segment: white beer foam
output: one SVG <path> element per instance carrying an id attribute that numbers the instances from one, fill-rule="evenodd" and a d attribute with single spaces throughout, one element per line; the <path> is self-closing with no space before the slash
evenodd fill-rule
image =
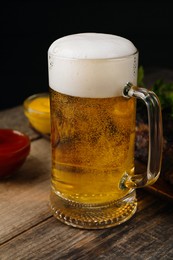
<path id="1" fill-rule="evenodd" d="M 108 34 L 88 33 L 82 33 L 80 34 L 76 34 L 63 37 L 53 42 L 48 51 L 49 67 L 49 84 L 51 88 L 61 93 L 74 96 L 84 97 L 99 98 L 121 96 L 123 88 L 127 82 L 131 82 L 136 85 L 137 76 L 138 56 L 137 50 L 133 43 L 126 39 L 118 36 Z"/>

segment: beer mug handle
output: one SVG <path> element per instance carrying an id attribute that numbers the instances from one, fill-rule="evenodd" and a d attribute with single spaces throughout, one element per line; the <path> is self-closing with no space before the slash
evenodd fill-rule
<path id="1" fill-rule="evenodd" d="M 140 88 L 132 85 L 131 83 L 127 83 L 123 91 L 123 96 L 127 98 L 134 97 L 143 100 L 147 108 L 148 118 L 149 136 L 148 159 L 147 170 L 145 174 L 137 174 L 128 178 L 125 182 L 125 186 L 129 188 L 133 187 L 134 188 L 142 187 L 145 186 L 153 184 L 158 178 L 160 173 L 161 168 L 162 154 L 163 139 L 162 120 L 161 107 L 158 98 L 155 93 L 144 88 Z"/>

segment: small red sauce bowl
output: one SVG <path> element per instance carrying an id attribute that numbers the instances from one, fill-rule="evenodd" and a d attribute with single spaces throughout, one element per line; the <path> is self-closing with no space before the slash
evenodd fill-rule
<path id="1" fill-rule="evenodd" d="M 28 136 L 18 131 L 10 129 L 0 129 L 0 178 L 9 176 L 15 172 L 16 172 L 18 168 L 20 168 L 26 159 L 26 158 L 29 154 L 30 150 L 30 140 Z"/>

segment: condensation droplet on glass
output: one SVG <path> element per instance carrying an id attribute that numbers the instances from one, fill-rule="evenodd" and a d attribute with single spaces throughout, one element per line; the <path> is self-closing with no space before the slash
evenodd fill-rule
<path id="1" fill-rule="evenodd" d="M 136 75 L 137 61 L 136 57 L 134 57 L 133 70 L 134 77 Z"/>
<path id="2" fill-rule="evenodd" d="M 53 65 L 53 61 L 50 55 L 49 58 L 49 69 L 52 69 Z"/>

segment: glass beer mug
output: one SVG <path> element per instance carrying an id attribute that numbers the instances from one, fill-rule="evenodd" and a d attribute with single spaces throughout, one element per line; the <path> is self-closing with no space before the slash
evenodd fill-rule
<path id="1" fill-rule="evenodd" d="M 111 227 L 126 221 L 135 213 L 137 206 L 135 189 L 149 185 L 156 181 L 160 173 L 162 148 L 162 129 L 161 108 L 157 97 L 154 93 L 142 88 L 137 87 L 138 52 L 133 43 L 126 39 L 115 35 L 91 33 L 83 33 L 63 37 L 53 42 L 48 51 L 50 97 L 51 117 L 52 168 L 50 204 L 55 217 L 66 224 L 76 227 L 90 229 L 97 229 Z M 147 172 L 143 174 L 134 174 L 134 157 L 136 106 L 136 98 L 142 99 L 147 106 L 149 130 L 149 150 Z"/>

